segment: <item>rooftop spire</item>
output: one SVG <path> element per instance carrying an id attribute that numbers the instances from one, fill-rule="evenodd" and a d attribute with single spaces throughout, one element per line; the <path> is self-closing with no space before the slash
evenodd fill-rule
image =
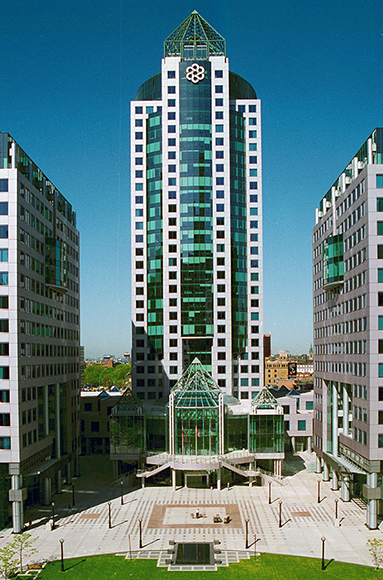
<path id="1" fill-rule="evenodd" d="M 165 40 L 164 45 L 164 51 L 165 57 L 170 56 L 181 56 L 182 60 L 206 60 L 212 55 L 220 55 L 225 56 L 226 52 L 226 41 L 206 20 L 202 18 L 195 9 Z"/>

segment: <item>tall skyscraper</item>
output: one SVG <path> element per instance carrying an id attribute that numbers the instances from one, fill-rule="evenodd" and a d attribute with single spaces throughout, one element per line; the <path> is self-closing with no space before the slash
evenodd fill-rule
<path id="1" fill-rule="evenodd" d="M 263 385 L 263 344 L 261 134 L 260 101 L 251 85 L 229 69 L 225 40 L 195 11 L 165 40 L 161 72 L 142 84 L 131 106 L 131 149 L 133 344 L 132 368 L 133 388 L 141 399 L 155 399 L 167 394 L 196 356 L 225 393 L 249 400 Z"/>
<path id="2" fill-rule="evenodd" d="M 80 387 L 79 344 L 79 236 L 76 226 L 76 217 L 70 204 L 8 133 L 0 133 L 0 474 L 0 523 L 2 527 L 8 523 L 10 505 L 12 510 L 13 528 L 16 533 L 23 529 L 23 505 L 51 504 L 52 493 L 61 491 L 62 474 L 69 481 L 77 466 L 79 451 L 79 391 Z"/>
<path id="3" fill-rule="evenodd" d="M 360 496 L 367 505 L 366 525 L 372 529 L 377 528 L 377 514 L 382 512 L 382 499 L 383 421 L 383 152 L 383 128 L 376 128 L 359 150 L 321 201 L 316 216 L 316 225 L 313 231 L 314 327 L 314 389 L 315 393 L 314 422 L 314 448 L 318 458 L 317 471 L 323 469 L 324 479 L 328 479 L 331 470 L 333 490 L 337 489 L 340 480 L 342 500 L 349 501 L 352 496 Z"/>

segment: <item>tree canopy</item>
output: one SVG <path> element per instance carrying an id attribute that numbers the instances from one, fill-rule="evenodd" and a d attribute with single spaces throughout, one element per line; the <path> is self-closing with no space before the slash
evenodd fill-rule
<path id="1" fill-rule="evenodd" d="M 95 364 L 87 367 L 84 373 L 84 380 L 86 385 L 91 385 L 109 387 L 113 386 L 122 387 L 131 371 L 131 364 L 120 364 L 115 367 L 104 368 L 101 364 Z"/>

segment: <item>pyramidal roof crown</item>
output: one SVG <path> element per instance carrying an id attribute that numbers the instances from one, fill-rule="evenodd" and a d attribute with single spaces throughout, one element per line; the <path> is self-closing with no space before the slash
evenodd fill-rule
<path id="1" fill-rule="evenodd" d="M 195 9 L 166 39 L 164 43 L 164 51 L 165 57 L 170 56 L 180 56 L 182 60 L 206 60 L 212 55 L 226 55 L 226 41 Z"/>
<path id="2" fill-rule="evenodd" d="M 221 390 L 208 372 L 201 363 L 198 358 L 195 358 L 188 368 L 184 372 L 171 391 L 174 395 L 175 407 L 190 407 L 194 408 L 209 407 L 217 407 L 219 395 Z"/>

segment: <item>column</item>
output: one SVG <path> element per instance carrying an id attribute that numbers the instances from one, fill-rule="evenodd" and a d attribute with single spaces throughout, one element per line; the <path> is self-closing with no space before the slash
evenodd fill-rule
<path id="1" fill-rule="evenodd" d="M 274 475 L 279 476 L 281 476 L 282 472 L 282 462 L 279 458 L 278 460 L 274 460 Z"/>
<path id="2" fill-rule="evenodd" d="M 12 507 L 13 529 L 13 533 L 18 533 L 22 532 L 23 526 L 23 512 L 22 514 L 23 502 L 21 501 L 17 501 L 18 497 L 16 496 L 19 494 L 14 494 L 15 500 L 12 501 Z M 21 486 L 20 475 L 11 475 L 11 487 L 12 491 L 17 491 L 21 490 Z"/>
<path id="3" fill-rule="evenodd" d="M 311 452 L 312 448 L 312 439 L 309 435 L 307 438 L 307 451 L 310 452 Z"/>
<path id="4" fill-rule="evenodd" d="M 333 467 L 332 470 L 332 485 L 331 487 L 332 491 L 337 491 L 338 489 L 338 476 L 337 472 Z"/>
<path id="5" fill-rule="evenodd" d="M 62 474 L 61 470 L 59 470 L 56 475 L 56 492 L 58 493 L 62 493 Z"/>
<path id="6" fill-rule="evenodd" d="M 173 490 L 176 490 L 176 471 L 175 469 L 171 469 L 172 475 L 172 486 Z"/>
<path id="7" fill-rule="evenodd" d="M 343 385 L 343 434 L 347 436 L 349 435 L 349 400 L 348 393 L 347 389 L 345 385 Z"/>
<path id="8" fill-rule="evenodd" d="M 344 473 L 346 474 L 342 474 L 341 489 L 341 499 L 346 502 L 350 501 L 350 478 L 349 474 Z"/>
<path id="9" fill-rule="evenodd" d="M 316 459 L 316 466 L 315 473 L 320 474 L 322 470 L 321 461 L 321 459 L 317 454 Z"/>
<path id="10" fill-rule="evenodd" d="M 378 489 L 378 473 L 367 473 L 367 485 L 370 489 L 370 495 L 373 499 L 368 499 L 367 507 L 366 522 L 367 527 L 372 530 L 377 528 L 377 500 L 372 496 L 375 496 Z"/>
<path id="11" fill-rule="evenodd" d="M 291 437 L 291 441 L 293 452 L 294 453 L 295 453 L 296 447 L 296 440 L 295 436 L 293 436 Z"/>
<path id="12" fill-rule="evenodd" d="M 45 477 L 44 480 L 44 505 L 50 505 L 51 501 L 51 478 Z"/>
<path id="13" fill-rule="evenodd" d="M 323 464 L 323 474 L 322 479 L 324 482 L 328 482 L 329 480 L 329 470 L 328 466 L 324 461 Z"/>
<path id="14" fill-rule="evenodd" d="M 332 432 L 333 446 L 332 444 L 333 449 L 332 451 L 334 456 L 337 457 L 338 455 L 338 393 L 335 381 L 332 384 L 332 417 L 333 425 Z"/>
<path id="15" fill-rule="evenodd" d="M 72 482 L 71 464 L 71 462 L 69 462 L 66 467 L 66 484 L 71 484 Z"/>
<path id="16" fill-rule="evenodd" d="M 221 491 L 221 468 L 218 468 L 217 471 L 217 490 Z"/>

